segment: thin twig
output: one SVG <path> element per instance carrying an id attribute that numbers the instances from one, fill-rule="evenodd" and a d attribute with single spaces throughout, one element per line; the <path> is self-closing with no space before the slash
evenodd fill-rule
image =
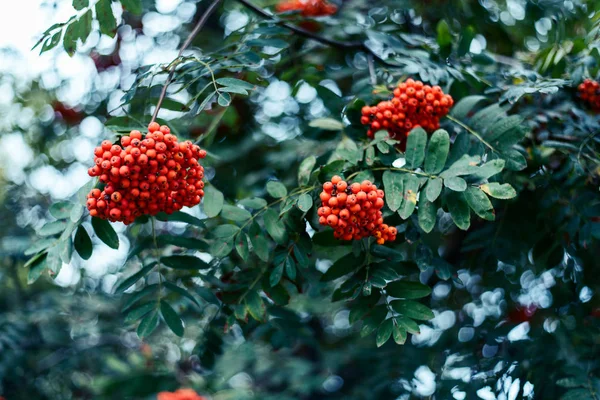
<path id="1" fill-rule="evenodd" d="M 236 1 L 248 8 L 257 14 L 269 20 L 274 23 L 300 35 L 326 45 L 342 49 L 362 51 L 369 54 L 383 64 L 389 65 L 393 65 L 382 58 L 365 45 L 363 41 L 346 42 L 324 37 L 294 25 L 288 23 L 280 19 L 263 9 L 253 4 L 248 0 L 238 0 Z"/>
<path id="2" fill-rule="evenodd" d="M 214 12 L 221 1 L 222 0 L 214 0 L 201 17 L 196 25 L 183 44 L 179 51 L 177 58 L 181 57 L 183 53 L 203 27 L 210 16 Z M 176 68 L 178 63 L 172 63 L 170 70 L 160 95 L 156 105 L 156 107 L 152 117 L 151 122 L 155 121 L 164 99 L 166 95 L 167 89 L 171 82 L 175 73 Z"/>

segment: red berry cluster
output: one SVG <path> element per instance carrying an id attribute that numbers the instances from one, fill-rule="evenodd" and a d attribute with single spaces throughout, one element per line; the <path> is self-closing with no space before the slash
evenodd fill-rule
<path id="1" fill-rule="evenodd" d="M 197 394 L 194 390 L 190 389 L 180 389 L 174 392 L 160 392 L 157 396 L 157 400 L 206 400 L 206 398 Z"/>
<path id="2" fill-rule="evenodd" d="M 580 97 L 583 101 L 587 102 L 594 111 L 600 111 L 600 84 L 596 81 L 590 79 L 586 79 L 585 81 L 578 86 L 578 89 Z"/>
<path id="3" fill-rule="evenodd" d="M 390 137 L 403 143 L 411 130 L 419 126 L 428 131 L 439 129 L 439 119 L 448 113 L 453 104 L 453 100 L 451 96 L 443 93 L 442 89 L 438 86 L 425 85 L 420 81 L 409 79 L 404 82 L 400 83 L 394 91 L 394 97 L 390 100 L 381 102 L 375 106 L 366 106 L 362 108 L 361 124 L 371 126 L 367 133 L 368 137 L 373 138 L 375 133 L 379 130 L 387 130 Z"/>
<path id="4" fill-rule="evenodd" d="M 122 137 L 118 146 L 105 139 L 94 151 L 96 165 L 88 170 L 89 176 L 98 176 L 100 181 L 106 184 L 104 190 L 94 189 L 88 194 L 87 206 L 91 216 L 130 224 L 139 216 L 146 214 L 155 215 L 159 212 L 173 213 L 185 206 L 190 207 L 199 204 L 204 194 L 204 170 L 198 160 L 206 156 L 206 151 L 188 141 L 178 142 L 176 136 L 170 133 L 170 129 L 153 122 L 149 126 L 144 139 L 141 132 L 134 130 L 127 136 Z"/>
<path id="5" fill-rule="evenodd" d="M 322 206 L 318 210 L 319 221 L 321 225 L 331 226 L 334 230 L 334 237 L 344 240 L 359 240 L 365 237 L 372 236 L 377 238 L 377 243 L 382 244 L 388 241 L 395 241 L 397 229 L 384 224 L 381 209 L 384 205 L 384 190 L 378 190 L 376 186 L 367 180 L 360 183 L 349 184 L 338 176 L 334 176 L 331 180 L 323 184 L 323 191 L 320 195 Z"/>
<path id="6" fill-rule="evenodd" d="M 277 12 L 300 11 L 303 16 L 308 17 L 314 17 L 332 15 L 337 11 L 337 6 L 324 0 L 284 0 L 277 4 L 276 8 Z"/>

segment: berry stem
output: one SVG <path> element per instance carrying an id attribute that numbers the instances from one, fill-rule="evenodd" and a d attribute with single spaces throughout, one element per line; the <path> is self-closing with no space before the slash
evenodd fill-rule
<path id="1" fill-rule="evenodd" d="M 257 217 L 271 207 L 281 202 L 286 200 L 295 195 L 303 194 L 311 191 L 317 188 L 316 184 L 315 186 L 310 187 L 298 189 L 291 192 L 287 195 L 281 198 L 276 200 L 260 209 L 253 215 L 251 217 L 248 221 L 241 226 L 240 231 L 246 227 Z"/>
<path id="2" fill-rule="evenodd" d="M 214 0 L 204 13 L 181 47 L 178 54 L 177 58 L 181 57 L 183 53 L 203 27 L 210 16 L 214 12 L 221 1 L 222 0 Z M 173 79 L 178 63 L 172 63 L 170 70 L 156 105 L 155 110 L 151 119 L 151 123 L 155 121 L 163 101 L 166 96 L 167 89 Z"/>

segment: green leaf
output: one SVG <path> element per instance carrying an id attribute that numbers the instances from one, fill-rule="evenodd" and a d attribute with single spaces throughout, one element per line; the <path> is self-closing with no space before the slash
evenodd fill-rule
<path id="1" fill-rule="evenodd" d="M 110 37 L 114 37 L 116 33 L 116 22 L 111 6 L 111 0 L 100 0 L 95 4 L 96 16 L 100 26 L 100 32 L 109 36 Z"/>
<path id="2" fill-rule="evenodd" d="M 485 96 L 480 96 L 469 96 L 465 97 L 458 102 L 452 107 L 451 111 L 451 115 L 459 120 L 464 119 L 469 115 L 475 106 L 487 98 L 483 97 Z"/>
<path id="3" fill-rule="evenodd" d="M 50 270 L 52 277 L 56 277 L 60 271 L 63 263 L 60 256 L 61 248 L 60 246 L 54 246 L 48 250 L 47 256 L 45 261 L 47 270 Z"/>
<path id="4" fill-rule="evenodd" d="M 122 293 L 134 284 L 139 280 L 147 275 L 157 264 L 157 262 L 152 262 L 142 268 L 137 272 L 132 275 L 126 279 L 120 284 L 116 287 L 115 293 Z"/>
<path id="5" fill-rule="evenodd" d="M 500 119 L 493 123 L 486 135 L 486 139 L 490 142 L 495 142 L 512 130 L 520 127 L 521 123 L 523 122 L 523 118 L 518 115 L 512 115 Z"/>
<path id="6" fill-rule="evenodd" d="M 26 256 L 30 256 L 35 254 L 41 251 L 46 249 L 51 246 L 55 245 L 57 243 L 57 239 L 53 238 L 49 238 L 45 239 L 39 239 L 32 243 L 30 247 L 24 251 L 24 255 Z"/>
<path id="7" fill-rule="evenodd" d="M 300 266 L 305 268 L 309 266 L 310 262 L 308 256 L 303 248 L 301 248 L 297 243 L 295 246 L 294 244 L 293 252 L 297 262 Z"/>
<path id="8" fill-rule="evenodd" d="M 72 4 L 75 9 L 76 10 L 80 11 L 89 6 L 89 0 L 73 0 L 72 3 Z"/>
<path id="9" fill-rule="evenodd" d="M 286 196 L 287 194 L 287 190 L 285 186 L 280 182 L 276 181 L 269 181 L 266 186 L 267 191 L 272 197 L 277 198 L 282 198 Z"/>
<path id="10" fill-rule="evenodd" d="M 92 217 L 91 222 L 95 233 L 99 239 L 111 248 L 115 249 L 119 249 L 119 238 L 117 234 L 111 224 L 106 220 L 95 217 Z"/>
<path id="11" fill-rule="evenodd" d="M 371 248 L 371 254 L 376 257 L 382 258 L 389 262 L 400 262 L 404 260 L 404 256 L 403 253 L 386 246 L 378 245 L 372 245 Z"/>
<path id="12" fill-rule="evenodd" d="M 50 236 L 55 235 L 64 231 L 67 226 L 67 222 L 63 220 L 54 221 L 47 223 L 38 230 L 37 233 L 40 236 Z"/>
<path id="13" fill-rule="evenodd" d="M 124 320 L 125 324 L 130 324 L 138 320 L 151 311 L 156 309 L 157 305 L 157 301 L 150 301 L 137 306 L 128 313 Z"/>
<path id="14" fill-rule="evenodd" d="M 296 266 L 294 261 L 290 254 L 286 257 L 284 262 L 285 270 L 286 275 L 293 281 L 296 277 Z"/>
<path id="15" fill-rule="evenodd" d="M 311 207 L 312 209 L 313 204 L 313 200 L 311 195 L 307 193 L 303 193 L 305 194 L 300 195 L 298 199 L 297 204 L 298 207 L 301 211 L 306 212 L 310 210 Z"/>
<path id="16" fill-rule="evenodd" d="M 288 237 L 284 224 L 279 219 L 278 213 L 274 209 L 269 209 L 263 213 L 263 217 L 266 230 L 273 239 L 273 240 L 279 244 L 284 245 L 287 243 Z"/>
<path id="17" fill-rule="evenodd" d="M 269 280 L 271 287 L 275 286 L 280 282 L 283 275 L 284 267 L 284 263 L 279 263 L 281 264 L 276 265 L 272 272 L 271 272 Z"/>
<path id="18" fill-rule="evenodd" d="M 93 249 L 92 242 L 85 228 L 81 225 L 79 225 L 74 240 L 74 245 L 75 249 L 82 259 L 87 260 L 91 257 Z"/>
<path id="19" fill-rule="evenodd" d="M 78 204 L 75 204 L 71 210 L 69 217 L 70 221 L 76 224 L 78 223 L 82 216 L 83 215 L 84 207 Z"/>
<path id="20" fill-rule="evenodd" d="M 506 161 L 506 168 L 513 171 L 521 171 L 527 167 L 527 161 L 523 155 L 519 150 L 515 149 L 510 149 L 502 152 L 501 155 Z"/>
<path id="21" fill-rule="evenodd" d="M 443 184 L 442 179 L 438 178 L 431 178 L 426 182 L 425 193 L 426 197 L 428 201 L 433 202 L 438 198 L 442 190 Z"/>
<path id="22" fill-rule="evenodd" d="M 234 236 L 241 230 L 238 226 L 230 224 L 223 224 L 225 225 L 220 225 L 214 228 L 211 232 L 212 235 L 217 238 L 229 238 Z"/>
<path id="23" fill-rule="evenodd" d="M 207 269 L 211 266 L 200 259 L 194 256 L 188 255 L 172 255 L 174 256 L 161 257 L 160 262 L 166 266 L 173 269 L 184 270 L 196 270 Z"/>
<path id="24" fill-rule="evenodd" d="M 61 219 L 65 219 L 69 218 L 71 210 L 75 204 L 68 201 L 63 201 L 52 204 L 49 209 L 50 214 L 55 218 L 59 220 Z"/>
<path id="25" fill-rule="evenodd" d="M 261 198 L 255 197 L 251 197 L 253 198 L 247 198 L 239 201 L 238 204 L 239 204 L 247 208 L 255 209 L 259 209 L 263 208 L 267 206 L 267 201 Z"/>
<path id="26" fill-rule="evenodd" d="M 437 206 L 433 203 L 427 200 L 428 199 L 419 200 L 418 217 L 419 226 L 427 233 L 431 232 L 435 226 L 436 221 L 437 217 Z"/>
<path id="27" fill-rule="evenodd" d="M 407 144 L 405 154 L 406 164 L 406 168 L 411 169 L 415 169 L 420 167 L 424 160 L 425 156 L 425 149 L 427 142 L 427 133 L 422 128 L 418 127 L 409 132 L 407 140 Z"/>
<path id="28" fill-rule="evenodd" d="M 481 165 L 474 173 L 469 176 L 478 181 L 485 180 L 499 173 L 503 170 L 505 165 L 505 161 L 501 159 L 496 159 Z"/>
<path id="29" fill-rule="evenodd" d="M 417 196 L 419 189 L 419 179 L 415 176 L 411 174 L 405 174 L 403 180 L 403 201 L 402 206 L 399 211 L 399 214 L 402 219 L 408 219 L 412 214 L 416 206 L 417 200 Z"/>
<path id="30" fill-rule="evenodd" d="M 245 303 L 249 313 L 254 319 L 260 322 L 264 321 L 265 312 L 265 308 L 262 300 L 258 292 L 252 290 L 247 293 L 245 299 Z"/>
<path id="31" fill-rule="evenodd" d="M 201 297 L 207 302 L 211 304 L 219 305 L 220 301 L 211 290 L 205 287 L 196 286 L 194 289 L 198 294 Z"/>
<path id="32" fill-rule="evenodd" d="M 363 264 L 364 258 L 365 256 L 363 252 L 358 258 L 352 252 L 336 261 L 324 274 L 321 278 L 321 282 L 325 282 L 334 280 L 350 273 Z"/>
<path id="33" fill-rule="evenodd" d="M 309 126 L 313 128 L 317 128 L 319 129 L 336 131 L 343 130 L 344 126 L 343 123 L 332 118 L 319 118 L 309 122 Z"/>
<path id="34" fill-rule="evenodd" d="M 287 47 L 289 46 L 288 42 L 285 41 L 281 39 L 271 38 L 273 39 L 264 38 L 261 38 L 257 39 L 253 39 L 246 42 L 247 46 L 265 47 L 265 46 L 278 48 L 282 49 Z"/>
<path id="35" fill-rule="evenodd" d="M 469 229 L 470 223 L 470 215 L 469 206 L 466 200 L 463 192 L 448 192 L 448 196 L 445 196 L 446 202 L 452 219 L 458 228 L 465 230 Z"/>
<path id="36" fill-rule="evenodd" d="M 204 213 L 210 218 L 216 217 L 222 210 L 224 201 L 224 197 L 222 193 L 213 186 L 210 185 L 205 187 L 204 191 L 205 193 L 203 201 L 203 205 Z"/>
<path id="37" fill-rule="evenodd" d="M 167 289 L 176 293 L 190 300 L 195 304 L 198 306 L 200 306 L 199 302 L 196 299 L 189 291 L 173 283 L 168 281 L 164 281 L 163 283 Z"/>
<path id="38" fill-rule="evenodd" d="M 141 15 L 142 11 L 142 1 L 140 0 L 121 0 L 122 5 L 125 10 L 135 15 Z"/>
<path id="39" fill-rule="evenodd" d="M 281 203 L 279 215 L 279 217 L 281 217 L 292 209 L 297 203 L 298 199 L 296 198 L 292 198 L 290 197 Z"/>
<path id="40" fill-rule="evenodd" d="M 587 380 L 582 378 L 572 377 L 565 377 L 567 378 L 562 378 L 556 381 L 556 385 L 567 388 L 569 388 L 586 387 L 588 384 Z"/>
<path id="41" fill-rule="evenodd" d="M 393 331 L 393 336 L 394 340 L 397 344 L 402 345 L 406 342 L 407 336 L 407 332 L 405 328 L 400 326 L 396 324 L 394 324 Z"/>
<path id="42" fill-rule="evenodd" d="M 393 319 L 391 318 L 386 320 L 379 326 L 376 337 L 376 341 L 377 347 L 380 347 L 388 341 L 391 336 L 393 328 Z"/>
<path id="43" fill-rule="evenodd" d="M 414 301 L 400 300 L 396 300 L 391 302 L 392 308 L 399 313 L 409 318 L 420 320 L 430 320 L 434 318 L 434 314 L 429 308 L 422 304 Z"/>
<path id="44" fill-rule="evenodd" d="M 42 53 L 50 50 L 56 47 L 60 42 L 62 31 L 59 31 L 52 35 L 52 37 L 46 40 L 43 45 L 40 53 Z"/>
<path id="45" fill-rule="evenodd" d="M 300 186 L 306 185 L 310 181 L 310 177 L 313 169 L 316 164 L 316 159 L 314 156 L 310 156 L 302 161 L 299 167 L 298 176 L 298 182 Z"/>
<path id="46" fill-rule="evenodd" d="M 238 254 L 245 262 L 248 261 L 249 255 L 249 248 L 248 237 L 244 232 L 240 232 L 236 237 L 235 243 L 235 247 Z"/>
<path id="47" fill-rule="evenodd" d="M 461 192 L 465 191 L 467 188 L 467 184 L 465 180 L 457 176 L 456 176 L 444 179 L 444 185 L 448 188 L 454 191 Z"/>
<path id="48" fill-rule="evenodd" d="M 408 333 L 417 334 L 421 333 L 420 332 L 420 328 L 418 324 L 412 319 L 408 318 L 404 316 L 396 316 L 395 319 L 399 326 L 403 327 Z"/>
<path id="49" fill-rule="evenodd" d="M 167 325 L 176 336 L 182 337 L 184 333 L 184 327 L 183 322 L 177 313 L 172 307 L 172 306 L 162 299 L 160 302 L 160 308 L 161 314 Z"/>
<path id="50" fill-rule="evenodd" d="M 437 42 L 440 47 L 446 47 L 451 45 L 453 40 L 448 23 L 444 20 L 440 20 L 437 25 Z"/>
<path id="51" fill-rule="evenodd" d="M 246 221 L 252 217 L 250 212 L 242 208 L 226 204 L 222 208 L 221 215 L 223 218 L 234 221 L 241 222 Z"/>
<path id="52" fill-rule="evenodd" d="M 233 87 L 240 88 L 246 90 L 252 90 L 256 89 L 256 86 L 252 84 L 242 80 L 234 78 L 226 77 L 224 78 L 220 78 L 216 79 L 216 82 L 221 85 L 228 87 Z"/>
<path id="53" fill-rule="evenodd" d="M 473 174 L 478 172 L 478 165 L 480 161 L 480 156 L 470 156 L 465 154 L 455 162 L 446 170 L 440 174 L 440 177 L 444 178 L 444 179 L 456 176 L 460 176 Z"/>
<path id="54" fill-rule="evenodd" d="M 497 120 L 501 118 L 506 115 L 502 107 L 498 103 L 494 103 L 479 111 L 472 116 L 470 120 L 472 124 L 475 131 L 478 131 L 486 128 L 492 124 Z"/>
<path id="55" fill-rule="evenodd" d="M 403 198 L 403 183 L 405 174 L 387 170 L 383 174 L 383 181 L 385 192 L 385 197 L 387 204 L 391 211 L 395 212 L 399 209 L 402 204 Z"/>
<path id="56" fill-rule="evenodd" d="M 400 280 L 398 281 L 390 282 L 386 287 L 386 291 L 388 295 L 398 298 L 411 299 L 416 299 L 425 297 L 431 295 L 431 289 L 430 287 L 419 282 L 408 281 L 404 280 Z"/>
<path id="57" fill-rule="evenodd" d="M 137 329 L 137 335 L 141 338 L 148 338 L 157 327 L 159 322 L 158 315 L 158 310 L 154 310 L 145 316 L 140 322 Z"/>
<path id="58" fill-rule="evenodd" d="M 228 107 L 231 103 L 231 101 L 232 99 L 230 94 L 225 92 L 226 93 L 221 92 L 218 94 L 218 98 L 217 101 L 220 106 L 224 107 Z"/>
<path id="59" fill-rule="evenodd" d="M 134 305 L 140 300 L 148 295 L 157 291 L 161 287 L 157 283 L 152 285 L 147 285 L 142 289 L 131 294 L 127 298 L 121 310 L 124 312 L 126 311 Z"/>
<path id="60" fill-rule="evenodd" d="M 477 188 L 473 187 L 469 187 L 465 193 L 465 198 L 467 202 L 473 211 L 481 218 L 486 220 L 493 221 L 495 218 L 494 208 L 489 199 L 483 191 Z"/>
<path id="61" fill-rule="evenodd" d="M 171 214 L 159 213 L 156 215 L 156 219 L 160 221 L 181 222 L 201 227 L 204 227 L 204 223 L 199 219 L 187 213 L 180 211 L 178 211 Z"/>
<path id="62" fill-rule="evenodd" d="M 30 265 L 28 273 L 27 283 L 32 284 L 37 281 L 42 274 L 46 269 L 46 253 L 44 253 L 39 256 L 32 258 L 33 262 Z"/>
<path id="63" fill-rule="evenodd" d="M 590 390 L 586 388 L 587 389 L 574 389 L 570 390 L 561 397 L 560 396 L 560 400 L 594 400 L 594 397 L 590 394 Z"/>
<path id="64" fill-rule="evenodd" d="M 509 184 L 501 184 L 494 182 L 486 184 L 480 186 L 480 189 L 486 193 L 490 196 L 494 198 L 501 199 L 510 199 L 515 198 L 517 194 L 513 187 Z"/>
<path id="65" fill-rule="evenodd" d="M 188 237 L 167 235 L 161 235 L 157 237 L 157 242 L 160 246 L 167 245 L 171 245 L 188 249 L 191 249 L 203 251 L 208 251 L 208 243 L 201 239 L 192 238 Z"/>
<path id="66" fill-rule="evenodd" d="M 269 262 L 269 247 L 267 238 L 263 235 L 260 226 L 256 222 L 251 225 L 251 227 L 249 232 L 250 236 L 250 240 L 252 244 L 254 252 L 255 252 L 259 259 L 265 262 Z"/>
<path id="67" fill-rule="evenodd" d="M 432 174 L 436 174 L 442 171 L 448 157 L 450 146 L 450 141 L 448 133 L 444 130 L 440 129 L 433 133 L 429 141 L 425 158 L 424 169 L 426 173 Z"/>
<path id="68" fill-rule="evenodd" d="M 70 261 L 72 256 L 73 248 L 73 244 L 70 236 L 65 239 L 60 241 L 58 245 L 60 250 L 59 251 L 60 259 L 61 259 L 63 263 L 68 264 Z"/>

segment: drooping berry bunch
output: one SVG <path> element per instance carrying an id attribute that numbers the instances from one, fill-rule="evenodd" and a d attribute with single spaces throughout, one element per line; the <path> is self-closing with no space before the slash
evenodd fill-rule
<path id="1" fill-rule="evenodd" d="M 280 12 L 299 11 L 304 17 L 314 17 L 332 15 L 337 11 L 337 6 L 328 2 L 325 0 L 284 0 L 277 4 L 276 9 L 277 12 L 282 13 Z"/>
<path id="2" fill-rule="evenodd" d="M 170 129 L 154 122 L 149 125 L 145 139 L 141 132 L 134 130 L 127 136 L 122 137 L 119 145 L 106 140 L 95 150 L 95 165 L 87 171 L 90 176 L 98 176 L 100 181 L 105 184 L 104 190 L 94 189 L 88 194 L 87 206 L 91 215 L 112 221 L 121 221 L 129 225 L 137 217 L 143 215 L 155 215 L 159 212 L 173 213 L 185 206 L 190 207 L 199 204 L 204 194 L 204 170 L 198 160 L 206 156 L 206 151 L 188 141 L 178 142 L 176 136 L 170 133 Z"/>
<path id="3" fill-rule="evenodd" d="M 590 79 L 586 79 L 585 81 L 578 86 L 579 95 L 581 99 L 589 104 L 591 108 L 595 111 L 600 111 L 600 84 L 596 81 Z"/>
<path id="4" fill-rule="evenodd" d="M 361 124 L 371 126 L 367 133 L 368 137 L 373 138 L 375 133 L 380 130 L 387 130 L 390 137 L 403 143 L 411 130 L 418 126 L 428 131 L 439 129 L 439 119 L 448 113 L 453 104 L 453 100 L 451 96 L 443 93 L 442 89 L 438 86 L 423 85 L 423 82 L 409 79 L 399 84 L 394 90 L 392 99 L 388 101 L 383 101 L 375 106 L 366 106 L 362 108 Z"/>
<path id="5" fill-rule="evenodd" d="M 180 389 L 174 392 L 160 392 L 157 396 L 157 400 L 206 400 L 206 398 L 197 394 L 194 390 L 190 389 Z"/>
<path id="6" fill-rule="evenodd" d="M 323 184 L 323 190 L 320 195 L 322 206 L 318 210 L 319 221 L 321 225 L 331 226 L 334 230 L 334 237 L 343 240 L 358 240 L 370 236 L 377 238 L 377 243 L 382 244 L 388 241 L 395 241 L 397 229 L 384 224 L 381 209 L 384 205 L 384 191 L 379 189 L 368 180 L 350 185 L 339 176 L 334 176 L 331 180 Z"/>

